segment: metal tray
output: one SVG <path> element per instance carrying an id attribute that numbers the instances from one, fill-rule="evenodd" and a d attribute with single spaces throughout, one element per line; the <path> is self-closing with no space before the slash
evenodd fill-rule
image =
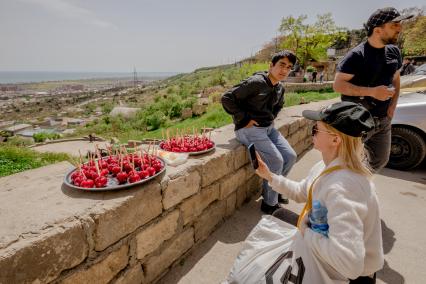
<path id="1" fill-rule="evenodd" d="M 164 172 L 166 168 L 166 164 L 164 160 L 160 157 L 155 157 L 161 161 L 163 167 L 161 171 L 152 176 L 142 180 L 134 183 L 118 184 L 118 182 L 116 178 L 109 174 L 108 176 L 108 180 L 107 187 L 101 188 L 85 188 L 74 185 L 71 181 L 71 177 L 72 173 L 76 171 L 76 168 L 73 169 L 69 171 L 66 175 L 64 179 L 64 184 L 71 188 L 87 191 L 97 192 L 100 191 L 108 191 L 124 189 L 145 183 L 155 178 Z"/>
<path id="2" fill-rule="evenodd" d="M 216 146 L 214 142 L 212 140 L 213 146 L 213 147 L 209 149 L 201 151 L 193 152 L 176 152 L 168 151 L 160 147 L 159 148 L 164 151 L 174 153 L 181 154 L 179 153 L 187 154 L 191 156 L 194 156 L 204 154 L 212 151 L 215 150 Z"/>

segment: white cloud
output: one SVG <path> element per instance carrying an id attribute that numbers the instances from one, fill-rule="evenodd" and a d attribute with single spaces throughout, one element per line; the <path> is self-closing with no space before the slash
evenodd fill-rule
<path id="1" fill-rule="evenodd" d="M 70 3 L 65 0 L 19 0 L 22 2 L 35 4 L 41 7 L 51 13 L 59 17 L 63 17 L 68 18 L 86 22 L 101 28 L 112 28 L 116 30 L 119 28 L 113 24 L 108 22 L 101 19 L 95 14 L 91 11 L 87 9 L 74 5 Z"/>

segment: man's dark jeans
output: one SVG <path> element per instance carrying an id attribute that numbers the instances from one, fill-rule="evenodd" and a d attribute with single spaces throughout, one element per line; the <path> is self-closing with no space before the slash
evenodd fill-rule
<path id="1" fill-rule="evenodd" d="M 387 117 L 381 118 L 374 118 L 375 124 L 375 128 L 368 133 L 364 139 L 365 147 L 368 153 L 369 159 L 369 163 L 372 169 L 376 172 L 380 171 L 388 162 L 390 153 L 391 145 L 391 119 Z"/>

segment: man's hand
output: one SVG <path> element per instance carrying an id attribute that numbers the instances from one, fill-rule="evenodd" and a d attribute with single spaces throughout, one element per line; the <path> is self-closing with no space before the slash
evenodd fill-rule
<path id="1" fill-rule="evenodd" d="M 381 101 L 385 101 L 393 97 L 395 93 L 395 90 L 382 85 L 383 86 L 379 86 L 370 88 L 369 95 L 370 96 L 376 99 Z"/>
<path id="2" fill-rule="evenodd" d="M 258 123 L 254 120 L 250 120 L 249 123 L 243 128 L 249 128 L 253 127 L 253 125 L 259 126 L 258 125 Z"/>

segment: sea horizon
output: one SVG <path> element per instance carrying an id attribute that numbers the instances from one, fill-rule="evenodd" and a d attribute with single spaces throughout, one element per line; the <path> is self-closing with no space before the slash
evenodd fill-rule
<path id="1" fill-rule="evenodd" d="M 124 79 L 128 78 L 133 80 L 133 72 L 92 72 L 84 71 L 86 72 L 70 71 L 0 71 L 0 84 L 34 83 L 53 81 L 81 80 L 100 79 L 110 79 L 115 78 Z M 142 80 L 145 78 L 166 78 L 180 73 L 178 72 L 137 72 L 137 76 L 138 80 Z"/>

